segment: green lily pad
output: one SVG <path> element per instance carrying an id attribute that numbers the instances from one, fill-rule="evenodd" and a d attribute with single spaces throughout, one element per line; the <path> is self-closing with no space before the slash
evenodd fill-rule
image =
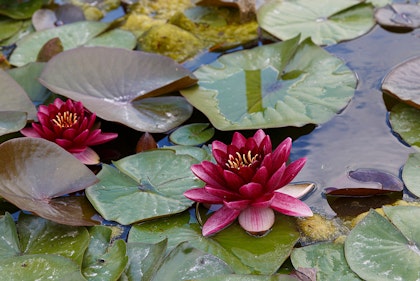
<path id="1" fill-rule="evenodd" d="M 315 268 L 317 272 L 317 280 L 330 281 L 342 280 L 353 281 L 361 280 L 349 267 L 345 258 L 343 244 L 327 242 L 328 243 L 319 243 L 299 248 L 294 249 L 291 255 L 291 259 L 292 263 L 295 268 Z"/>
<path id="2" fill-rule="evenodd" d="M 130 49 L 134 49 L 137 43 L 136 37 L 131 32 L 117 28 L 115 28 L 96 37 L 90 40 L 85 46 L 99 46 L 110 47 Z"/>
<path id="3" fill-rule="evenodd" d="M 357 82 L 356 76 L 341 60 L 331 55 L 320 47 L 307 40 L 299 44 L 299 37 L 286 41 L 257 47 L 253 49 L 240 51 L 224 55 L 214 63 L 200 67 L 194 74 L 199 80 L 198 85 L 180 91 L 183 96 L 194 106 L 205 114 L 209 119 L 214 127 L 220 130 L 252 129 L 289 126 L 302 126 L 309 123 L 322 123 L 330 119 L 346 105 L 353 95 Z"/>
<path id="4" fill-rule="evenodd" d="M 89 241 L 89 234 L 85 227 L 72 227 L 59 224 L 31 215 L 20 214 L 18 221 L 17 226 L 10 214 L 7 214 L 0 219 L 0 229 L 1 233 L 0 244 L 0 270 L 3 280 L 36 280 L 33 278 L 40 278 L 37 280 L 85 280 L 80 272 L 80 267 L 85 249 L 87 248 Z"/>
<path id="5" fill-rule="evenodd" d="M 192 113 L 192 107 L 182 97 L 176 96 L 153 97 L 159 95 L 166 94 L 195 84 L 196 80 L 190 72 L 169 58 L 160 55 L 117 48 L 97 47 L 71 49 L 61 53 L 48 62 L 40 78 L 40 82 L 52 91 L 58 93 L 74 100 L 80 100 L 86 108 L 95 113 L 103 119 L 120 123 L 139 131 L 154 132 L 165 132 L 178 126 L 190 117 Z"/>
<path id="6" fill-rule="evenodd" d="M 394 67 L 387 75 L 384 79 L 382 83 L 382 90 L 387 93 L 391 95 L 396 97 L 402 101 L 418 108 L 420 108 L 420 97 L 418 93 L 418 89 L 420 85 L 418 78 L 420 74 L 420 57 L 416 57 Z"/>
<path id="7" fill-rule="evenodd" d="M 34 105 L 22 87 L 6 72 L 0 69 L 0 111 L 11 111 L 26 112 L 29 120 L 35 120 L 37 112 Z"/>
<path id="8" fill-rule="evenodd" d="M 34 62 L 33 63 L 29 63 L 24 66 L 10 69 L 7 73 L 16 80 L 19 84 L 24 90 L 34 104 L 41 104 L 47 99 L 50 94 L 44 86 L 39 83 L 38 79 L 46 63 Z"/>
<path id="9" fill-rule="evenodd" d="M 118 278 L 124 270 L 129 258 L 126 255 L 126 245 L 124 241 L 120 239 L 115 241 L 110 245 L 112 231 L 110 228 L 103 226 L 94 226 L 89 231 L 90 237 L 90 242 L 83 259 L 82 270 L 83 275 L 89 280 L 118 280 Z"/>
<path id="10" fill-rule="evenodd" d="M 95 211 L 84 196 L 61 196 L 81 190 L 97 182 L 96 176 L 83 164 L 67 151 L 54 143 L 40 138 L 15 138 L 0 144 L 0 192 L 1 196 L 21 209 L 33 212 L 44 218 L 63 224 L 76 225 L 92 225 L 99 223 L 93 219 Z"/>
<path id="11" fill-rule="evenodd" d="M 26 19 L 31 18 L 32 14 L 37 10 L 41 8 L 41 7 L 44 3 L 44 0 L 37 0 L 19 1 L 15 1 L 1 0 L 0 3 L 0 15 L 4 15 L 11 18 L 16 19 Z"/>
<path id="12" fill-rule="evenodd" d="M 407 143 L 412 146 L 420 147 L 420 109 L 410 106 L 404 103 L 399 103 L 392 107 L 390 114 L 389 120 L 392 128 L 394 132 L 398 133 L 403 140 Z"/>
<path id="13" fill-rule="evenodd" d="M 412 247 L 416 246 L 418 251 L 420 244 L 420 227 L 413 227 L 413 225 L 417 225 L 417 219 L 420 215 L 420 208 L 415 206 L 384 206 L 383 209 L 386 215 L 390 220 L 404 235 L 411 243 Z M 420 255 L 420 251 L 416 252 Z"/>
<path id="14" fill-rule="evenodd" d="M 109 27 L 109 23 L 89 21 L 81 21 L 61 26 L 56 28 L 39 31 L 30 34 L 24 37 L 16 43 L 17 45 L 10 58 L 9 62 L 13 65 L 18 66 L 22 66 L 30 62 L 35 62 L 39 52 L 46 42 L 53 38 L 57 37 L 61 40 L 64 50 L 72 49 L 87 44 L 91 40 L 103 32 Z"/>
<path id="15" fill-rule="evenodd" d="M 403 168 L 402 174 L 402 178 L 404 182 L 405 185 L 409 191 L 418 197 L 420 197 L 420 175 L 419 171 L 420 163 L 420 153 L 413 153 L 411 154 L 410 154 L 408 159 Z"/>
<path id="16" fill-rule="evenodd" d="M 414 218 L 420 214 L 420 209 L 417 207 L 407 212 L 401 212 L 400 208 L 393 210 L 385 209 L 386 213 L 390 213 L 392 223 L 373 210 L 350 232 L 345 242 L 345 255 L 350 268 L 363 279 L 368 280 L 379 280 L 383 281 L 390 280 L 420 280 L 420 274 L 419 268 L 420 260 L 420 241 L 410 239 L 419 239 L 419 225 Z M 408 224 L 411 229 L 412 236 L 406 236 Z M 397 224 L 394 222 L 398 220 Z"/>
<path id="17" fill-rule="evenodd" d="M 176 144 L 181 145 L 189 146 L 199 145 L 205 143 L 210 140 L 213 136 L 215 131 L 211 126 L 209 129 L 209 123 L 192 123 L 194 124 L 189 124 L 178 128 L 173 132 L 169 136 L 170 141 Z"/>
<path id="18" fill-rule="evenodd" d="M 226 229 L 211 237 L 206 238 L 202 236 L 200 225 L 195 221 L 191 220 L 189 211 L 169 218 L 156 220 L 135 225 L 131 228 L 127 242 L 157 243 L 168 238 L 168 249 L 170 250 L 180 243 L 188 241 L 191 246 L 216 256 L 223 260 L 238 274 L 273 274 L 288 257 L 293 247 L 299 238 L 299 234 L 296 230 L 290 218 L 282 215 L 278 215 L 272 231 L 265 236 L 259 238 L 248 235 L 236 222 Z"/>
<path id="19" fill-rule="evenodd" d="M 194 279 L 194 281 L 298 281 L 307 280 L 305 279 L 299 279 L 288 275 L 280 274 L 276 274 L 268 276 L 264 275 L 245 275 L 233 274 L 231 275 L 219 275 L 215 277 L 202 278 L 198 279 Z"/>
<path id="20" fill-rule="evenodd" d="M 273 0 L 266 3 L 261 6 L 257 13 L 258 22 L 262 28 L 283 41 L 301 34 L 302 39 L 310 37 L 318 45 L 328 45 L 335 44 L 341 41 L 355 38 L 368 32 L 375 24 L 373 17 L 373 6 L 370 4 L 361 3 L 357 0 L 319 0 L 315 1 L 309 0 Z"/>
<path id="21" fill-rule="evenodd" d="M 10 133 L 19 131 L 20 130 L 25 127 L 27 120 L 27 113 L 25 112 L 13 111 L 0 111 L 0 136 L 3 135 Z"/>
<path id="22" fill-rule="evenodd" d="M 11 37 L 15 34 L 22 28 L 23 22 L 18 20 L 5 19 L 1 19 L 3 20 L 0 20 L 0 43 L 3 39 L 4 40 Z"/>
<path id="23" fill-rule="evenodd" d="M 86 189 L 86 194 L 92 204 L 95 208 L 105 219 L 116 221 L 125 225 L 140 221 L 182 212 L 192 205 L 192 202 L 183 195 L 184 192 L 192 187 L 201 186 L 202 182 L 197 179 L 192 173 L 190 169 L 191 165 L 199 162 L 195 159 L 187 155 L 177 155 L 171 150 L 163 149 L 142 152 L 131 156 L 126 157 L 113 163 L 117 169 L 105 164 L 97 176 L 101 180 L 98 184 L 91 186 Z"/>

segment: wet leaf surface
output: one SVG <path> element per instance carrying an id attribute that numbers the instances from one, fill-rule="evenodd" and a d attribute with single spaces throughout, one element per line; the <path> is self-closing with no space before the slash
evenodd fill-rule
<path id="1" fill-rule="evenodd" d="M 378 23 L 382 26 L 386 28 L 397 28 L 397 30 L 404 30 L 408 31 L 420 27 L 420 6 L 414 4 L 400 3 L 396 3 L 380 8 L 375 11 L 375 18 Z"/>
<path id="2" fill-rule="evenodd" d="M 402 175 L 403 180 L 405 185 L 409 191 L 418 197 L 420 197 L 420 175 L 419 171 L 420 163 L 420 153 L 414 153 L 410 154 L 408 159 L 403 168 Z"/>

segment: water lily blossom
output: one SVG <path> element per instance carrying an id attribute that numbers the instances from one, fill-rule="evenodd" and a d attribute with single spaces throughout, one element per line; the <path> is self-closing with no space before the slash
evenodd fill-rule
<path id="1" fill-rule="evenodd" d="M 287 161 L 291 150 L 292 142 L 290 138 L 285 139 L 273 152 L 270 137 L 262 130 L 258 130 L 253 137 L 245 138 L 242 134 L 235 132 L 230 146 L 217 140 L 212 143 L 212 152 L 216 162 L 204 161 L 191 167 L 192 172 L 206 184 L 203 188 L 194 188 L 183 193 L 186 197 L 194 201 L 207 204 L 220 204 L 221 208 L 209 217 L 203 226 L 202 232 L 205 237 L 216 233 L 228 226 L 238 218 L 240 225 L 248 232 L 254 234 L 260 234 L 265 232 L 273 226 L 275 219 L 274 210 L 286 215 L 304 217 L 313 215 L 312 211 L 307 205 L 295 197 L 279 192 L 282 187 L 290 183 L 305 164 L 307 158 L 301 158 L 287 165 Z"/>
<path id="2" fill-rule="evenodd" d="M 40 123 L 32 123 L 32 126 L 25 128 L 20 131 L 23 135 L 28 137 L 43 138 L 56 143 L 71 153 L 82 162 L 86 164 L 95 164 L 99 163 L 99 156 L 90 146 L 101 144 L 115 139 L 118 135 L 115 133 L 102 133 L 101 130 L 95 127 L 96 114 L 91 113 L 84 108 L 82 102 L 74 102 L 69 99 L 65 102 L 57 98 L 52 104 L 39 106 L 37 116 Z"/>

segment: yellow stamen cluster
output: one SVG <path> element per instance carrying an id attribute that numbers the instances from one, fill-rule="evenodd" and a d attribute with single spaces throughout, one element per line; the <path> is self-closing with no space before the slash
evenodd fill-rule
<path id="1" fill-rule="evenodd" d="M 242 167 L 248 167 L 252 165 L 257 159 L 258 158 L 258 154 L 252 156 L 251 151 L 247 151 L 249 152 L 246 154 L 242 154 L 242 155 L 238 152 L 236 152 L 236 156 L 229 154 L 228 159 L 226 165 L 229 168 L 234 169 L 238 169 L 238 170 Z"/>
<path id="2" fill-rule="evenodd" d="M 77 113 L 67 111 L 62 114 L 61 112 L 58 113 L 52 121 L 55 124 L 61 128 L 69 128 L 73 126 L 73 125 L 77 123 L 79 117 L 78 117 Z"/>

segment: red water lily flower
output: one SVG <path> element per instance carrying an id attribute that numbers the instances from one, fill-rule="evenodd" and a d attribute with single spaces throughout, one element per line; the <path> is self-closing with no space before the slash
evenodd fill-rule
<path id="1" fill-rule="evenodd" d="M 302 158 L 286 165 L 290 153 L 292 142 L 290 138 L 285 139 L 273 152 L 270 137 L 261 130 L 257 130 L 253 137 L 247 138 L 235 131 L 231 144 L 227 145 L 219 141 L 213 141 L 212 146 L 212 152 L 216 162 L 204 161 L 191 167 L 193 173 L 199 178 L 205 182 L 204 188 L 194 188 L 183 193 L 188 198 L 197 202 L 209 204 L 222 204 L 221 208 L 211 215 L 204 225 L 202 231 L 204 236 L 211 235 L 225 228 L 238 218 L 240 225 L 249 232 L 255 234 L 260 234 L 265 232 L 273 226 L 275 219 L 274 210 L 290 216 L 312 216 L 312 211 L 307 205 L 294 197 L 281 193 L 281 188 L 291 182 L 304 165 L 307 159 Z"/>
<path id="2" fill-rule="evenodd" d="M 118 136 L 116 133 L 103 133 L 95 125 L 96 114 L 91 113 L 84 108 L 82 102 L 74 102 L 69 99 L 65 102 L 58 98 L 52 103 L 47 106 L 43 105 L 39 105 L 37 116 L 40 123 L 32 123 L 32 127 L 22 129 L 21 132 L 24 136 L 30 137 L 43 138 L 48 140 L 54 142 L 68 151 L 85 164 L 95 164 L 99 163 L 99 157 L 96 152 L 92 150 L 89 146 L 101 144 L 114 139 Z"/>

